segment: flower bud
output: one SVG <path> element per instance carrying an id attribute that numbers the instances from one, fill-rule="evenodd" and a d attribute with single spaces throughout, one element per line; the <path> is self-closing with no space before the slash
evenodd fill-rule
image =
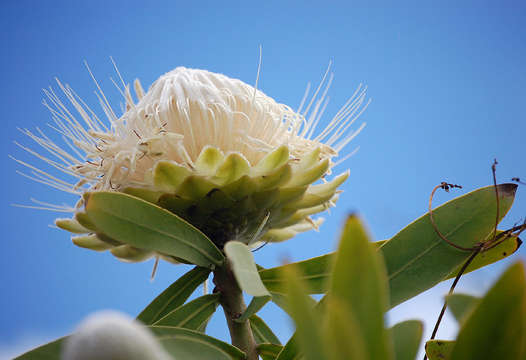
<path id="1" fill-rule="evenodd" d="M 65 342 L 62 353 L 61 360 L 168 360 L 173 358 L 167 354 L 148 329 L 129 317 L 120 313 L 112 311 L 104 311 L 91 315 L 82 322 L 78 328 Z"/>

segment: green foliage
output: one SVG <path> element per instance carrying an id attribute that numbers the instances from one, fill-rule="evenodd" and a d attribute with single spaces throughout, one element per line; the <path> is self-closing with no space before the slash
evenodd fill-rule
<path id="1" fill-rule="evenodd" d="M 170 312 L 180 306 L 186 301 L 199 285 L 203 283 L 208 278 L 210 271 L 209 269 L 198 267 L 196 267 L 181 277 L 171 285 L 156 298 L 138 315 L 137 319 L 147 325 L 151 325 Z"/>
<path id="2" fill-rule="evenodd" d="M 516 263 L 508 268 L 496 283 L 480 301 L 466 320 L 460 330 L 450 360 L 461 360 L 469 358 L 478 359 L 524 359 L 526 355 L 526 281 L 523 263 Z"/>
<path id="3" fill-rule="evenodd" d="M 245 360 L 245 354 L 235 347 L 219 340 L 196 331 L 174 327 L 150 327 L 152 331 L 168 353 L 169 353 L 177 360 L 181 359 L 206 360 Z"/>
<path id="4" fill-rule="evenodd" d="M 327 328 L 334 331 L 332 339 L 336 337 L 343 339 L 341 330 L 345 330 L 347 322 L 352 324 L 351 331 L 353 327 L 360 331 L 363 342 L 363 359 L 393 359 L 393 351 L 388 331 L 385 329 L 383 312 L 387 310 L 388 302 L 388 287 L 384 264 L 381 257 L 370 243 L 367 235 L 359 219 L 351 215 L 346 222 L 332 272 L 332 281 L 328 294 L 327 318 L 328 318 Z M 342 346 L 349 356 L 354 355 L 355 349 L 362 346 L 353 343 L 359 341 L 360 336 L 356 335 L 351 337 L 343 335 L 347 341 L 339 341 L 331 347 Z M 348 334 L 348 330 L 342 334 Z"/>
<path id="5" fill-rule="evenodd" d="M 431 340 L 426 342 L 425 350 L 426 354 L 430 360 L 450 360 L 452 351 L 456 341 L 438 340 Z"/>
<path id="6" fill-rule="evenodd" d="M 51 342 L 25 353 L 18 357 L 13 360 L 60 360 L 60 355 L 62 346 L 66 338 L 67 337 L 63 337 Z"/>
<path id="7" fill-rule="evenodd" d="M 431 340 L 426 343 L 426 353 L 430 360 L 440 359 L 451 360 L 476 359 L 524 359 L 526 355 L 526 278 L 523 264 L 519 262 L 509 267 L 483 298 L 479 299 L 471 296 L 458 294 L 448 296 L 447 301 L 453 314 L 461 326 L 456 341 Z"/>
<path id="8" fill-rule="evenodd" d="M 329 355 L 326 359 L 337 360 L 353 359 L 360 360 L 373 359 L 373 354 L 369 352 L 368 345 L 370 345 L 367 338 L 366 329 L 362 329 L 359 321 L 355 315 L 351 312 L 351 308 L 336 298 L 327 302 L 331 310 L 327 312 L 324 330 L 326 348 Z M 392 355 L 390 352 L 385 359 L 392 359 Z M 376 355 L 382 351 L 375 351 Z M 381 335 L 382 334 L 375 334 L 372 336 Z M 381 336 L 379 339 L 382 342 Z M 382 344 L 379 346 L 383 348 Z"/>
<path id="9" fill-rule="evenodd" d="M 288 279 L 287 294 L 289 301 L 290 309 L 290 314 L 297 327 L 296 335 L 297 341 L 303 350 L 302 352 L 307 360 L 328 359 L 326 346 L 323 340 L 322 333 L 320 326 L 322 318 L 318 312 L 313 310 L 312 303 L 308 300 L 308 296 L 302 282 L 298 278 L 297 273 L 294 268 L 287 268 L 284 273 L 285 278 Z M 278 360 L 283 360 L 282 356 L 278 356 Z"/>
<path id="10" fill-rule="evenodd" d="M 264 360 L 274 360 L 278 356 L 281 351 L 283 347 L 280 345 L 273 344 L 269 343 L 262 343 L 258 345 L 257 350 L 258 348 L 258 353 L 263 359 Z"/>
<path id="11" fill-rule="evenodd" d="M 295 333 L 289 340 L 281 350 L 276 358 L 276 360 L 297 360 L 302 358 L 302 355 L 298 347 L 297 342 L 297 334 Z"/>
<path id="12" fill-rule="evenodd" d="M 390 240 L 374 243 L 383 254 L 386 264 L 390 265 L 387 269 L 390 288 L 390 306 L 392 307 L 415 296 L 442 281 L 455 276 L 470 253 L 457 250 L 446 244 L 436 234 L 429 221 L 429 216 L 425 215 L 410 224 Z M 450 201 L 434 210 L 434 220 L 453 242 L 471 246 L 491 235 L 495 224 L 496 199 L 493 187 L 485 187 Z M 283 292 L 286 286 L 286 282 L 281 275 L 285 267 L 297 266 L 298 270 L 308 292 L 312 294 L 326 293 L 334 254 L 327 254 L 295 263 L 269 269 L 260 269 L 260 275 L 266 287 L 273 292 Z M 479 254 L 467 269 L 466 273 L 500 260 L 514 253 L 522 243 L 517 236 L 507 236 L 500 244 Z M 512 184 L 499 185 L 500 207 L 499 217 L 502 218 L 512 205 L 516 187 Z"/>
<path id="13" fill-rule="evenodd" d="M 260 270 L 259 272 L 261 279 L 268 290 L 280 293 L 286 292 L 287 282 L 283 275 L 285 269 L 295 267 L 298 273 L 298 277 L 302 280 L 307 291 L 312 294 L 320 294 L 326 292 L 327 284 L 334 255 L 335 254 L 331 253 L 306 260 L 273 268 Z"/>
<path id="14" fill-rule="evenodd" d="M 495 263 L 513 254 L 518 250 L 522 243 L 522 241 L 516 236 L 509 235 L 500 240 L 497 245 L 482 252 L 471 262 L 464 272 L 466 274 L 488 265 Z M 451 279 L 456 277 L 462 265 L 462 264 L 449 273 L 445 280 Z M 503 232 L 498 230 L 497 235 L 501 234 Z"/>
<path id="15" fill-rule="evenodd" d="M 334 257 L 334 253 L 331 253 L 294 263 L 268 269 L 260 269 L 259 274 L 264 284 L 268 290 L 272 292 L 283 293 L 287 285 L 285 280 L 282 275 L 285 268 L 294 267 L 298 268 L 299 276 L 305 285 L 309 294 L 322 294 L 326 292 L 331 273 L 331 268 Z M 380 241 L 372 243 L 379 249 L 386 241 Z"/>
<path id="16" fill-rule="evenodd" d="M 463 324 L 465 319 L 467 318 L 479 302 L 479 298 L 464 294 L 454 294 L 447 296 L 447 304 L 448 308 L 451 312 L 459 324 Z"/>
<path id="17" fill-rule="evenodd" d="M 239 317 L 238 321 L 242 322 L 249 318 L 258 311 L 271 299 L 271 295 L 263 284 L 259 276 L 256 264 L 255 264 L 253 256 L 248 246 L 240 242 L 235 241 L 231 241 L 226 244 L 224 249 L 228 259 L 231 263 L 233 273 L 241 289 L 248 294 L 254 296 L 246 311 Z"/>
<path id="18" fill-rule="evenodd" d="M 394 325 L 390 330 L 394 345 L 395 359 L 398 360 L 414 360 L 416 356 L 421 340 L 423 330 L 423 326 L 422 322 L 415 320 L 408 320 Z"/>
<path id="19" fill-rule="evenodd" d="M 218 287 L 216 292 L 187 301 L 211 273 L 221 271 L 244 293 L 253 297 L 249 305 L 232 319 L 234 324 L 247 324 L 257 353 L 264 360 L 415 360 L 422 336 L 422 323 L 415 320 L 406 321 L 387 328 L 384 320 L 386 310 L 457 274 L 471 253 L 453 248 L 437 235 L 427 214 L 414 221 L 389 240 L 371 243 L 358 217 L 350 215 L 345 224 L 337 251 L 310 259 L 269 269 L 258 267 L 249 246 L 236 240 L 227 242 L 222 253 L 206 236 L 177 216 L 159 207 L 129 195 L 99 192 L 89 195 L 85 212 L 77 214 L 76 219 L 61 219 L 56 225 L 78 233 L 85 233 L 87 228 L 95 234 L 75 240 L 82 246 L 103 250 L 107 248 L 129 260 L 142 256 L 147 252 L 198 265 L 176 281 L 143 310 L 137 318 L 149 328 L 168 353 L 176 359 L 219 360 L 243 359 L 256 360 L 248 349 L 240 349 L 204 334 L 207 323 L 220 303 L 224 308 L 222 289 Z M 483 298 L 460 294 L 447 295 L 447 305 L 461 327 L 455 341 L 431 340 L 426 342 L 425 351 L 430 360 L 499 359 L 522 359 L 526 357 L 526 282 L 523 264 L 517 263 L 509 268 Z M 451 242 L 467 247 L 491 240 L 494 232 L 497 204 L 494 187 L 485 187 L 452 200 L 434 210 L 434 219 L 439 229 Z M 270 326 L 255 314 L 271 299 L 287 312 L 296 325 L 296 331 L 286 344 L 282 345 Z M 506 234 L 498 245 L 482 251 L 464 271 L 469 272 L 498 261 L 514 253 L 522 243 L 516 234 Z M 33 350 L 17 358 L 24 360 L 59 360 L 63 338 Z M 516 185 L 504 184 L 498 186 L 499 200 L 499 221 L 512 206 Z M 318 303 L 308 294 L 326 294 Z M 299 185 L 303 179 L 294 179 Z"/>
<path id="20" fill-rule="evenodd" d="M 450 273 L 464 262 L 470 256 L 469 252 L 458 250 L 447 244 L 437 235 L 430 222 L 429 215 L 426 214 L 403 229 L 384 245 L 381 249 L 385 260 L 389 278 L 391 305 L 392 307 L 430 288 L 446 278 Z M 471 247 L 491 235 L 495 227 L 496 210 L 497 206 L 494 187 L 490 186 L 476 190 L 448 202 L 434 210 L 434 219 L 441 232 L 452 242 L 460 246 Z M 500 208 L 499 221 L 507 213 L 513 202 L 516 186 L 512 184 L 499 185 Z"/>
<path id="21" fill-rule="evenodd" d="M 250 325 L 254 335 L 257 344 L 267 343 L 281 345 L 281 343 L 277 337 L 272 331 L 270 327 L 259 317 L 256 315 L 252 315 L 250 318 Z"/>
<path id="22" fill-rule="evenodd" d="M 126 194 L 111 192 L 96 192 L 86 195 L 87 202 L 85 208 L 87 216 L 97 231 L 114 240 L 140 249 L 154 251 L 161 254 L 170 255 L 200 266 L 212 268 L 223 263 L 224 257 L 217 247 L 200 231 L 179 217 L 155 205 L 135 197 Z"/>
<path id="23" fill-rule="evenodd" d="M 177 327 L 195 330 L 199 330 L 204 323 L 205 325 L 215 311 L 219 303 L 219 294 L 214 294 L 210 295 L 204 295 L 173 310 L 153 324 L 155 326 L 164 326 Z"/>
<path id="24" fill-rule="evenodd" d="M 245 360 L 245 354 L 241 351 L 233 346 L 209 336 L 203 334 L 197 331 L 177 327 L 159 326 L 148 327 L 156 338 L 162 345 L 166 351 L 176 359 L 215 360 Z M 62 346 L 66 338 L 62 338 L 26 353 L 14 360 L 61 360 L 60 354 Z"/>

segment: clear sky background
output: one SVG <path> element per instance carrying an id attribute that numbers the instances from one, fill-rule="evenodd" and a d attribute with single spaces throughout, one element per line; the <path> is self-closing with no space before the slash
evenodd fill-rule
<path id="1" fill-rule="evenodd" d="M 153 263 L 124 264 L 111 256 L 73 247 L 67 233 L 48 227 L 59 214 L 11 207 L 12 203 L 27 204 L 31 196 L 49 202 L 75 204 L 75 198 L 21 177 L 14 172 L 21 169 L 7 154 L 45 166 L 15 146 L 12 141 L 31 144 L 16 128 L 45 127 L 51 116 L 41 103 L 42 89 L 53 84 L 55 75 L 73 87 L 100 115 L 94 86 L 82 62 L 86 60 L 118 111 L 120 98 L 108 77 L 116 77 L 109 59 L 112 55 L 127 82 L 139 77 L 146 88 L 160 75 L 180 65 L 223 73 L 251 84 L 255 81 L 260 43 L 264 49 L 259 89 L 296 109 L 308 82 L 317 84 L 331 59 L 335 78 L 330 94 L 331 100 L 324 119 L 328 121 L 361 82 L 367 84 L 372 103 L 359 121 L 368 122 L 364 131 L 348 146 L 349 151 L 360 145 L 360 151 L 335 171 L 352 170 L 338 204 L 318 233 L 310 232 L 285 243 L 267 246 L 256 253 L 256 260 L 264 266 L 278 265 L 283 259 L 300 260 L 333 250 L 344 218 L 349 211 L 358 211 L 365 219 L 375 240 L 388 238 L 426 211 L 429 192 L 442 180 L 463 184 L 465 190 L 437 196 L 437 204 L 491 182 L 490 166 L 495 157 L 499 160 L 498 177 L 502 183 L 514 177 L 526 177 L 524 154 L 526 84 L 526 9 L 522 1 L 493 1 L 389 2 L 346 2 L 276 1 L 243 2 L 159 1 L 3 1 L 0 6 L 1 72 L 0 98 L 4 128 L 0 135 L 2 175 L 0 289 L 0 359 L 7 359 L 32 346 L 69 333 L 86 314 L 103 309 L 116 309 L 134 315 L 188 268 L 161 263 L 154 283 L 148 280 Z M 391 323 L 407 317 L 425 319 L 427 338 L 449 284 L 444 284 L 393 310 L 389 315 Z M 462 278 L 458 289 L 479 294 L 487 289 L 509 261 Z M 266 306 L 261 315 L 276 325 L 276 331 L 285 342 L 291 332 L 291 324 L 283 313 L 272 306 Z M 526 189 L 522 186 L 504 226 L 509 226 L 526 216 Z M 221 317 L 215 317 L 209 328 L 212 335 L 228 338 Z M 442 337 L 454 336 L 455 323 L 448 319 L 439 333 Z M 524 246 L 510 261 L 526 257 Z"/>

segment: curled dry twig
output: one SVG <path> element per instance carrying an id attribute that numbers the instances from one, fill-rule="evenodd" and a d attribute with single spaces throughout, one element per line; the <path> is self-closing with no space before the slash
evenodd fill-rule
<path id="1" fill-rule="evenodd" d="M 468 267 L 479 253 L 486 251 L 500 244 L 510 236 L 518 237 L 526 228 L 526 218 L 521 225 L 516 225 L 509 229 L 497 234 L 497 228 L 500 216 L 500 204 L 498 188 L 496 178 L 496 166 L 498 163 L 495 158 L 491 168 L 492 169 L 493 183 L 495 191 L 496 201 L 496 219 L 492 239 L 485 241 L 481 241 L 474 246 L 469 248 L 458 245 L 452 242 L 440 232 L 433 218 L 432 202 L 435 192 L 440 188 L 448 192 L 452 188 L 463 188 L 459 185 L 451 184 L 443 181 L 432 190 L 429 201 L 429 214 L 431 223 L 438 236 L 446 243 L 460 250 L 473 252 L 470 256 L 464 263 L 454 280 L 449 290 L 448 295 L 452 295 L 458 282 Z M 447 306 L 447 301 L 444 301 L 444 304 L 440 312 L 434 327 L 430 340 L 434 340 Z M 511 180 L 522 184 L 526 184 L 521 182 L 519 178 L 514 178 Z M 427 360 L 427 355 L 424 355 L 424 360 Z"/>
<path id="2" fill-rule="evenodd" d="M 454 243 L 442 234 L 435 222 L 433 217 L 432 202 L 435 192 L 440 188 L 448 192 L 452 188 L 462 188 L 462 186 L 445 182 L 441 182 L 439 185 L 435 186 L 431 193 L 429 200 L 429 215 L 431 224 L 437 235 L 445 242 L 449 245 L 460 250 L 472 252 L 471 256 L 466 260 L 459 272 L 455 278 L 452 285 L 449 290 L 448 295 L 452 294 L 460 278 L 470 264 L 480 252 L 482 248 L 482 242 L 473 247 L 467 248 Z M 440 312 L 431 335 L 430 340 L 434 339 L 446 310 L 448 302 L 444 301 L 444 304 Z M 427 354 L 424 355 L 424 360 L 427 360 Z"/>

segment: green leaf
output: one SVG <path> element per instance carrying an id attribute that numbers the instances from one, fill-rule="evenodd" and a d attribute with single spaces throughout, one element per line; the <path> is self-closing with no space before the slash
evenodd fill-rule
<path id="1" fill-rule="evenodd" d="M 241 289 L 248 294 L 254 296 L 246 311 L 235 321 L 243 322 L 258 311 L 271 299 L 271 295 L 265 287 L 260 279 L 253 255 L 248 246 L 238 241 L 228 241 L 224 248 L 225 253 L 232 266 L 232 271 Z"/>
<path id="2" fill-rule="evenodd" d="M 496 246 L 478 254 L 475 258 L 466 269 L 464 272 L 464 274 L 471 272 L 488 265 L 492 264 L 509 256 L 516 252 L 523 242 L 518 237 L 514 236 L 507 236 L 501 243 Z M 457 268 L 452 271 L 446 278 L 447 279 L 455 278 L 459 272 L 463 264 L 460 264 Z M 504 232 L 499 230 L 497 234 Z"/>
<path id="3" fill-rule="evenodd" d="M 294 265 L 299 264 L 298 268 L 303 270 L 303 274 L 297 274 L 298 281 L 309 282 L 309 277 L 304 275 L 308 271 L 311 260 L 315 262 L 322 260 L 326 264 L 330 264 L 331 260 L 321 259 L 320 257 L 271 269 L 275 273 L 267 278 L 276 279 L 279 284 L 277 289 L 284 290 L 288 289 L 286 277 L 283 275 L 290 271 L 297 272 Z M 354 349 L 352 349 L 356 359 L 362 357 L 364 352 L 361 337 L 358 326 L 354 320 L 352 324 L 348 310 L 343 316 L 339 314 L 343 311 L 337 310 L 337 313 L 333 320 L 334 330 L 344 328 L 353 333 L 354 341 Z M 276 360 L 297 360 L 303 357 L 298 346 L 297 341 L 298 335 L 296 331 L 285 345 Z M 292 317 L 292 312 L 286 295 L 279 293 L 272 292 L 272 301 L 274 302 Z M 316 312 L 323 313 L 324 309 L 334 305 L 325 306 L 326 296 L 316 304 L 314 299 L 307 297 L 303 299 L 308 303 L 308 307 L 313 308 Z M 386 241 L 371 243 L 372 247 L 377 248 Z M 330 278 L 330 274 L 326 274 L 326 281 Z M 340 334 L 336 333 L 335 336 L 345 335 L 345 332 Z M 331 258 L 335 254 L 328 254 Z M 328 271 L 322 268 L 324 272 Z"/>
<path id="4" fill-rule="evenodd" d="M 266 288 L 271 292 L 283 293 L 286 288 L 286 282 L 282 275 L 285 268 L 294 267 L 298 269 L 300 279 L 302 280 L 310 294 L 320 294 L 326 292 L 331 272 L 331 267 L 334 256 L 334 253 L 327 254 L 302 261 L 259 271 L 260 276 Z M 386 241 L 385 240 L 372 243 L 378 248 L 382 246 Z"/>
<path id="5" fill-rule="evenodd" d="M 160 342 L 168 353 L 169 353 L 176 359 L 209 360 L 245 360 L 245 353 L 231 345 L 203 334 L 197 331 L 181 328 L 161 326 L 149 326 L 148 328 Z M 32 350 L 14 359 L 15 360 L 61 360 L 61 348 L 63 343 L 67 337 L 64 337 Z"/>
<path id="6" fill-rule="evenodd" d="M 381 247 L 389 276 L 391 300 L 392 307 L 434 286 L 445 278 L 468 258 L 471 253 L 454 248 L 443 241 L 435 232 L 430 222 L 428 213 L 403 229 Z M 474 191 L 452 200 L 437 208 L 433 211 L 435 222 L 442 233 L 452 242 L 464 247 L 471 247 L 491 235 L 495 226 L 496 208 L 495 190 L 493 186 L 489 186 Z M 504 216 L 512 205 L 517 185 L 513 184 L 500 184 L 498 188 L 500 209 L 499 214 L 500 219 Z"/>
<path id="7" fill-rule="evenodd" d="M 203 283 L 208 278 L 210 271 L 208 268 L 196 267 L 177 280 L 158 296 L 138 315 L 137 319 L 147 325 L 151 325 L 170 312 L 182 305 L 186 301 L 199 285 Z"/>
<path id="8" fill-rule="evenodd" d="M 175 309 L 154 323 L 153 326 L 164 326 L 177 327 L 195 330 L 199 330 L 202 325 L 205 324 L 215 311 L 219 303 L 219 294 L 211 294 L 202 296 L 190 302 Z"/>
<path id="9" fill-rule="evenodd" d="M 450 360 L 479 359 L 524 359 L 526 355 L 526 282 L 523 264 L 519 262 L 509 267 L 478 304 L 460 329 Z"/>
<path id="10" fill-rule="evenodd" d="M 297 270 L 301 279 L 305 285 L 309 293 L 323 293 L 326 291 L 327 283 L 330 273 L 330 266 L 334 255 L 331 253 L 306 260 L 259 271 L 259 274 L 264 285 L 269 291 L 283 293 L 286 289 L 286 282 L 283 276 L 283 271 L 294 266 Z"/>
<path id="11" fill-rule="evenodd" d="M 246 356 L 244 352 L 233 346 L 209 336 L 203 334 L 197 331 L 173 327 L 160 327 L 155 326 L 148 328 L 152 331 L 168 353 L 176 359 L 209 360 L 244 360 Z"/>
<path id="12" fill-rule="evenodd" d="M 271 343 L 262 343 L 258 345 L 257 349 L 258 353 L 263 359 L 264 360 L 275 360 L 279 354 L 283 347 L 282 345 L 279 345 Z"/>
<path id="13" fill-rule="evenodd" d="M 208 325 L 209 321 L 210 323 L 210 318 L 208 319 L 204 322 L 201 325 L 198 329 L 195 330 L 202 333 L 206 333 L 206 329 Z"/>
<path id="14" fill-rule="evenodd" d="M 343 305 L 342 314 L 348 313 L 350 317 L 354 316 L 358 328 L 363 336 L 365 350 L 363 359 L 393 359 L 394 356 L 389 332 L 384 328 L 384 312 L 388 307 L 388 287 L 384 264 L 380 256 L 370 242 L 360 220 L 355 216 L 350 216 L 346 222 L 335 259 L 331 285 L 327 296 L 331 301 L 336 300 Z M 331 312 L 338 307 L 329 305 L 327 308 L 329 320 L 329 329 L 333 326 L 330 319 L 341 320 L 341 315 L 331 316 Z M 352 346 L 354 338 L 351 334 L 343 346 Z M 356 343 L 356 348 L 362 346 Z"/>
<path id="15" fill-rule="evenodd" d="M 281 275 L 281 271 L 284 267 L 291 266 L 297 266 L 302 275 L 300 276 L 306 285 L 308 292 L 312 294 L 316 294 L 325 293 L 330 275 L 330 267 L 334 253 L 330 253 L 325 255 L 302 261 L 273 268 L 260 270 L 260 276 L 264 284 L 269 291 L 279 293 L 284 291 L 285 281 Z M 497 246 L 486 251 L 478 255 L 465 271 L 467 273 L 498 261 L 512 254 L 518 249 L 522 242 L 519 238 L 510 236 Z M 425 281 L 418 282 L 409 282 L 405 285 L 409 287 L 416 285 L 411 291 L 405 290 L 413 294 L 407 298 L 414 296 L 430 287 Z M 458 265 L 450 268 L 449 274 L 439 281 L 445 280 L 456 277 L 460 268 L 462 267 L 463 260 Z M 494 200 L 494 192 L 489 193 L 486 191 L 482 194 L 475 192 L 468 194 L 473 201 L 478 201 L 477 198 L 493 194 Z M 384 240 L 373 243 L 383 251 L 382 246 L 388 241 Z M 434 213 L 437 223 L 440 219 L 440 212 L 437 208 Z M 394 274 L 389 273 L 390 278 L 396 279 L 403 274 Z M 490 222 L 488 227 L 492 228 L 494 222 L 494 218 Z M 421 218 L 409 226 L 415 225 L 418 221 L 422 222 L 424 218 Z M 402 272 L 410 272 L 412 268 L 407 268 Z M 508 199 L 508 210 L 512 199 Z M 394 253 L 391 248 L 387 255 Z M 462 232 L 459 232 L 458 238 L 462 237 Z M 454 203 L 449 204 L 448 207 L 454 206 Z M 429 230 L 434 231 L 429 224 Z M 396 272 L 397 268 L 390 271 Z M 400 235 L 399 233 L 391 241 Z M 505 185 L 500 185 L 500 187 L 505 187 Z M 489 188 L 493 191 L 493 186 Z"/>
<path id="16" fill-rule="evenodd" d="M 319 294 L 327 292 L 327 286 L 330 276 L 330 268 L 334 253 L 330 253 L 302 261 L 267 269 L 260 269 L 259 273 L 263 283 L 268 290 L 274 295 L 284 291 L 286 286 L 282 273 L 283 269 L 290 266 L 297 266 L 302 274 L 300 277 L 307 287 L 307 291 L 311 294 Z M 501 260 L 511 255 L 518 249 L 522 242 L 518 237 L 509 236 L 502 243 L 478 255 L 468 267 L 464 273 L 468 273 Z M 444 280 L 455 278 L 463 264 L 458 265 Z M 381 241 L 373 242 L 373 244 L 379 248 L 388 241 L 386 239 Z M 279 303 L 278 306 L 282 307 Z"/>
<path id="17" fill-rule="evenodd" d="M 284 294 L 279 293 L 271 292 L 272 297 L 271 301 L 279 307 L 285 312 L 290 315 L 290 311 L 289 302 L 286 295 Z M 310 297 L 306 300 L 310 302 L 313 308 L 316 304 L 316 300 L 314 300 L 314 299 Z"/>
<path id="18" fill-rule="evenodd" d="M 63 337 L 29 351 L 17 357 L 12 360 L 61 360 L 61 351 L 62 345 L 66 338 L 67 337 Z"/>
<path id="19" fill-rule="evenodd" d="M 248 246 L 238 241 L 231 241 L 226 243 L 224 250 L 230 262 L 231 262 L 232 270 L 237 281 L 242 290 L 253 296 L 270 296 L 270 294 L 263 284 L 259 276 L 256 265 L 254 261 L 253 255 Z"/>
<path id="20" fill-rule="evenodd" d="M 279 355 L 278 360 L 296 360 L 302 358 L 302 355 L 298 347 L 297 342 L 297 336 L 297 330 L 290 338 L 285 345 Z M 272 293 L 273 298 L 272 300 L 292 317 L 292 311 L 290 305 L 290 301 L 287 296 L 282 294 Z M 306 302 L 308 307 L 314 309 L 314 311 L 321 315 L 325 310 L 326 296 L 317 303 L 312 297 L 306 297 L 302 300 Z M 288 268 L 284 270 L 286 273 L 290 271 L 295 271 L 294 268 Z"/>
<path id="21" fill-rule="evenodd" d="M 395 357 L 396 360 L 414 360 L 416 357 L 422 336 L 423 329 L 423 325 L 421 321 L 413 320 L 408 320 L 394 325 L 390 330 L 394 345 Z"/>
<path id="22" fill-rule="evenodd" d="M 462 294 L 453 294 L 447 296 L 446 298 L 448 308 L 451 312 L 459 324 L 463 324 L 464 322 L 474 309 L 481 299 L 470 295 Z"/>
<path id="23" fill-rule="evenodd" d="M 426 342 L 425 351 L 429 359 L 430 360 L 450 360 L 454 345 L 455 345 L 455 341 L 439 340 L 431 340 Z M 471 357 L 467 359 L 475 359 Z"/>
<path id="24" fill-rule="evenodd" d="M 250 318 L 250 317 L 258 312 L 267 302 L 271 300 L 272 296 L 270 295 L 268 296 L 263 296 L 253 297 L 244 313 L 237 319 L 235 321 L 239 322 L 243 322 Z"/>
<path id="25" fill-rule="evenodd" d="M 277 337 L 272 331 L 268 325 L 262 319 L 256 315 L 252 315 L 250 318 L 250 325 L 255 339 L 257 344 L 268 343 L 281 345 L 281 343 Z"/>
<path id="26" fill-rule="evenodd" d="M 289 314 L 288 301 L 286 297 L 286 295 L 279 293 L 271 292 L 272 298 L 272 302 L 273 302 L 284 311 L 288 314 Z"/>
<path id="27" fill-rule="evenodd" d="M 327 308 L 330 309 L 325 316 L 325 321 L 323 333 L 325 342 L 332 360 L 345 360 L 349 359 L 358 360 L 366 360 L 371 358 L 367 352 L 367 346 L 363 331 L 357 317 L 349 306 L 339 299 L 327 297 Z"/>
<path id="28" fill-rule="evenodd" d="M 201 266 L 212 268 L 223 263 L 224 257 L 219 249 L 200 231 L 179 217 L 162 208 L 127 194 L 112 192 L 94 192 L 87 195 L 86 212 L 90 220 L 99 231 L 116 240 L 141 249 L 156 251 L 163 254 L 171 255 Z"/>
<path id="29" fill-rule="evenodd" d="M 296 332 L 294 336 L 300 346 L 301 352 L 304 356 L 306 360 L 311 360 L 328 359 L 327 354 L 320 326 L 322 319 L 318 311 L 314 311 L 310 298 L 307 294 L 302 282 L 298 277 L 298 272 L 292 267 L 285 269 L 284 276 L 288 281 L 287 291 L 286 295 L 289 303 L 290 314 L 296 325 Z M 297 358 L 298 354 L 295 350 L 295 345 L 288 348 L 287 344 L 279 355 L 277 359 L 281 360 Z M 287 357 L 283 353 L 291 354 Z"/>
<path id="30" fill-rule="evenodd" d="M 298 360 L 302 358 L 302 356 L 299 350 L 297 343 L 297 336 L 298 338 L 297 331 L 291 337 L 282 349 L 278 355 L 279 356 L 275 359 L 278 360 Z"/>

